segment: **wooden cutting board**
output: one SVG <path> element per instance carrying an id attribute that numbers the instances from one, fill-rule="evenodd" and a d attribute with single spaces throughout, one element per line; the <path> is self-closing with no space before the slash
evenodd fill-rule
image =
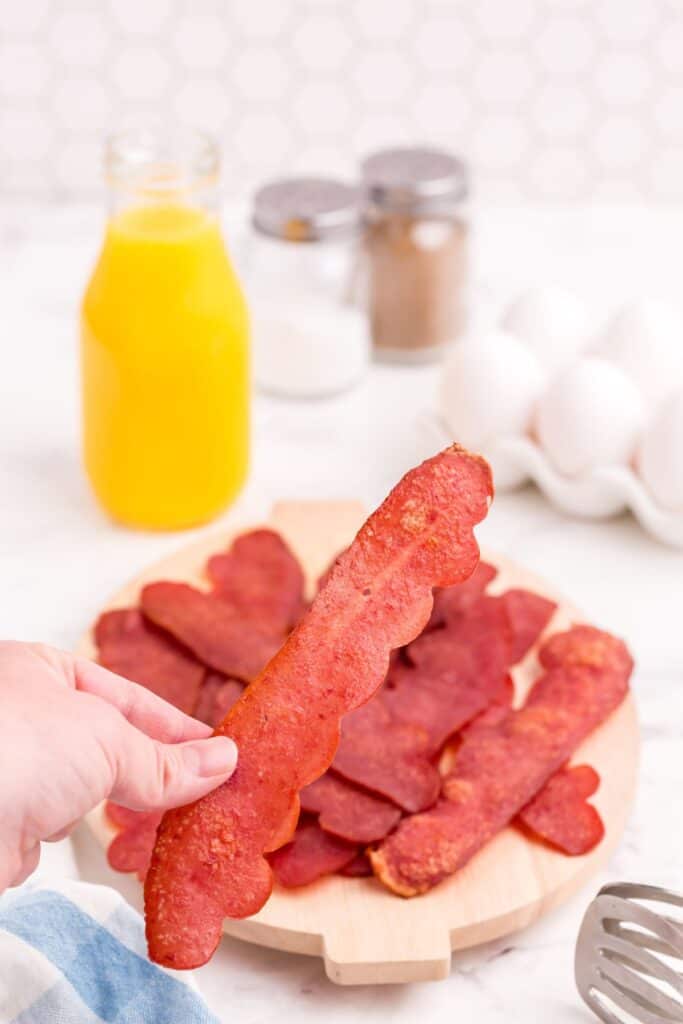
<path id="1" fill-rule="evenodd" d="M 257 915 L 245 920 L 225 920 L 223 932 L 244 940 L 277 949 L 323 957 L 328 978 L 342 985 L 392 983 L 445 978 L 450 971 L 451 952 L 520 930 L 571 896 L 604 865 L 622 835 L 635 791 L 638 760 L 638 728 L 633 698 L 629 698 L 611 718 L 580 747 L 573 762 L 592 764 L 603 780 L 594 800 L 607 828 L 603 842 L 585 857 L 568 857 L 528 839 L 511 827 L 500 834 L 454 877 L 421 897 L 405 900 L 391 894 L 373 879 L 332 876 L 299 890 L 276 889 L 268 903 Z M 363 518 L 363 507 L 353 502 L 288 502 L 275 505 L 268 523 L 281 532 L 302 560 L 311 586 L 336 554 L 350 542 Z M 215 532 L 153 566 L 131 581 L 106 605 L 107 609 L 135 604 L 142 585 L 160 579 L 186 580 L 204 587 L 203 566 L 209 554 L 228 546 L 234 536 L 255 524 L 245 524 L 239 529 Z M 494 592 L 521 585 L 557 600 L 559 607 L 548 629 L 554 632 L 584 618 L 549 585 L 508 560 L 484 554 L 500 571 L 490 590 Z M 513 672 L 519 703 L 539 668 L 533 651 Z M 114 834 L 99 806 L 88 816 L 90 826 L 105 848 Z M 78 652 L 92 658 L 95 654 L 90 631 L 80 643 Z"/>

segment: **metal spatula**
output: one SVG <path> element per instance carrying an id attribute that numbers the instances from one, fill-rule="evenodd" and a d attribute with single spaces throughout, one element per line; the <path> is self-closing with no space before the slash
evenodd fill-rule
<path id="1" fill-rule="evenodd" d="M 678 1024 L 683 1021 L 683 925 L 680 910 L 683 906 L 683 896 L 662 888 L 640 884 L 618 883 L 603 887 L 590 905 L 583 920 L 576 946 L 575 977 L 580 994 L 592 1011 L 607 1024 L 626 1024 L 634 1021 L 640 1024 Z M 643 902 L 662 906 L 660 913 Z M 676 908 L 680 908 L 676 917 L 669 916 Z"/>

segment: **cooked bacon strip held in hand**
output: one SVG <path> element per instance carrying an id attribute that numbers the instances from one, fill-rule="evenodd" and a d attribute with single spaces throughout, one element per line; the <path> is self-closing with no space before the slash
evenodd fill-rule
<path id="1" fill-rule="evenodd" d="M 264 854 L 278 849 L 291 838 L 298 816 L 298 791 L 326 771 L 338 745 L 341 717 L 369 699 L 385 677 L 391 651 L 408 643 L 422 630 L 432 611 L 432 587 L 445 587 L 467 579 L 477 565 L 478 551 L 472 528 L 485 517 L 492 494 L 491 471 L 484 460 L 454 445 L 408 473 L 362 527 L 352 544 L 339 558 L 328 581 L 285 643 L 215 731 L 233 737 L 239 749 L 239 763 L 231 780 L 194 804 L 167 812 L 162 821 L 145 886 L 146 931 L 151 959 L 173 968 L 192 968 L 207 962 L 218 944 L 223 917 L 242 918 L 258 912 L 270 894 L 273 878 Z"/>

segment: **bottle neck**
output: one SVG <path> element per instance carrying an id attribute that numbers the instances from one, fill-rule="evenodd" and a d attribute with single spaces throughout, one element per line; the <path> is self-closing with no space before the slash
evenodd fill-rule
<path id="1" fill-rule="evenodd" d="M 188 208 L 213 215 L 218 211 L 220 162 L 218 148 L 212 139 L 198 133 L 180 134 L 176 132 L 146 132 L 115 136 L 108 142 L 105 163 L 108 188 L 108 205 L 110 216 L 115 216 L 129 209 Z"/>

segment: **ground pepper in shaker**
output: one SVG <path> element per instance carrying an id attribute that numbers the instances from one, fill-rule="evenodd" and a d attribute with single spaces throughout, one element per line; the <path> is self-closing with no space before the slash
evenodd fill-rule
<path id="1" fill-rule="evenodd" d="M 422 148 L 400 148 L 380 151 L 367 158 L 361 165 L 366 199 L 366 236 L 369 314 L 375 355 L 382 360 L 409 363 L 426 362 L 439 357 L 446 346 L 462 333 L 465 320 L 464 296 L 466 273 L 467 229 L 464 213 L 464 205 L 468 190 L 466 170 L 462 162 L 447 152 Z"/>

